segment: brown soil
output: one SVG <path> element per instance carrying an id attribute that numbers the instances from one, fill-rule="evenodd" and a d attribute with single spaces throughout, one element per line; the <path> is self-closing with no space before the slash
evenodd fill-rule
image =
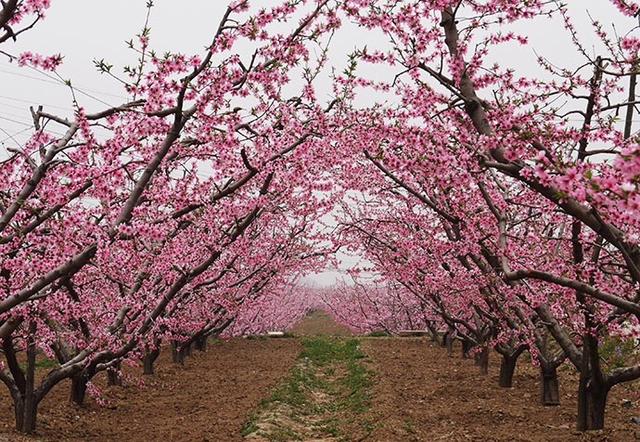
<path id="1" fill-rule="evenodd" d="M 145 386 L 114 387 L 105 387 L 102 377 L 97 383 L 105 393 L 107 408 L 99 406 L 89 399 L 86 408 L 79 408 L 68 404 L 69 385 L 64 383 L 56 387 L 40 406 L 37 439 L 49 441 L 143 441 L 157 440 L 174 441 L 209 441 L 216 442 L 242 440 L 241 430 L 252 411 L 277 383 L 286 376 L 300 350 L 298 342 L 292 339 L 236 339 L 211 345 L 206 353 L 195 352 L 187 361 L 184 368 L 171 364 L 169 351 L 163 352 L 159 358 L 156 376 L 144 377 Z M 26 440 L 11 432 L 14 424 L 12 405 L 4 387 L 0 392 L 0 440 Z M 127 370 L 140 378 L 141 368 Z"/>
<path id="2" fill-rule="evenodd" d="M 413 338 L 363 338 L 363 349 L 370 357 L 376 380 L 371 413 L 378 424 L 366 440 L 391 442 L 431 441 L 631 441 L 640 438 L 640 426 L 630 422 L 631 416 L 640 416 L 640 404 L 636 401 L 629 410 L 622 407 L 622 399 L 635 399 L 638 395 L 624 387 L 614 388 L 610 395 L 607 408 L 606 431 L 583 434 L 575 432 L 576 378 L 569 366 L 559 372 L 562 405 L 558 407 L 543 407 L 538 404 L 538 383 L 537 372 L 523 357 L 514 379 L 514 388 L 506 389 L 498 387 L 499 358 L 493 353 L 489 376 L 480 375 L 472 360 L 465 360 L 459 356 L 447 357 L 445 350 L 423 339 Z"/>
<path id="3" fill-rule="evenodd" d="M 351 336 L 352 332 L 346 327 L 336 323 L 326 312 L 317 310 L 312 312 L 305 318 L 291 329 L 290 332 L 297 336 L 315 336 L 319 335 L 342 336 Z"/>

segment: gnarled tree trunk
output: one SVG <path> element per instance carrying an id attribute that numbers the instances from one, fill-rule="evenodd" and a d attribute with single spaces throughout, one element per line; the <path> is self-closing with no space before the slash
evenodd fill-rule
<path id="1" fill-rule="evenodd" d="M 540 364 L 540 401 L 543 406 L 556 406 L 560 404 L 559 382 L 557 372 L 557 365 L 552 363 L 542 362 Z"/>
<path id="2" fill-rule="evenodd" d="M 578 431 L 600 430 L 604 428 L 606 403 L 609 390 L 607 385 L 597 380 L 586 368 L 581 374 L 578 392 L 578 400 L 577 427 Z"/>
<path id="3" fill-rule="evenodd" d="M 35 433 L 37 421 L 37 416 L 38 400 L 33 394 L 28 396 L 22 396 L 19 400 L 14 403 L 16 431 L 26 434 L 31 434 Z"/>
<path id="4" fill-rule="evenodd" d="M 499 379 L 499 386 L 505 388 L 511 388 L 513 384 L 513 376 L 516 368 L 517 360 L 519 355 L 514 356 L 506 354 L 502 354 L 501 364 L 500 368 Z"/>
<path id="5" fill-rule="evenodd" d="M 578 390 L 577 431 L 599 430 L 604 428 L 606 402 L 610 387 L 607 381 L 607 377 L 602 371 L 600 364 L 600 360 L 597 336 L 587 333 L 583 334 L 583 341 L 582 364 L 580 372 L 580 380 Z"/>
<path id="6" fill-rule="evenodd" d="M 158 347 L 153 350 L 147 350 L 143 358 L 143 375 L 152 375 L 155 373 L 155 369 L 154 365 L 160 353 L 160 348 Z"/>
<path id="7" fill-rule="evenodd" d="M 38 399 L 35 394 L 34 387 L 35 381 L 36 346 L 35 341 L 36 323 L 32 321 L 29 328 L 29 335 L 27 339 L 27 357 L 26 366 L 25 389 L 21 399 L 15 403 L 16 419 L 16 427 L 18 431 L 27 434 L 32 434 L 36 431 Z"/>
<path id="8" fill-rule="evenodd" d="M 208 338 L 207 336 L 199 336 L 194 342 L 195 349 L 199 351 L 204 352 L 207 350 Z"/>
<path id="9" fill-rule="evenodd" d="M 122 386 L 121 363 L 117 362 L 111 367 L 107 368 L 107 384 L 110 386 Z"/>
<path id="10" fill-rule="evenodd" d="M 470 341 L 466 339 L 462 339 L 461 342 L 461 354 L 462 358 L 466 359 L 469 358 L 470 351 L 472 350 L 473 346 L 473 342 Z"/>
<path id="11" fill-rule="evenodd" d="M 523 344 L 519 345 L 513 344 L 499 344 L 495 347 L 497 352 L 502 356 L 499 377 L 499 386 L 505 388 L 511 388 L 513 384 L 513 378 L 518 359 L 522 353 L 526 350 L 527 346 Z"/>
<path id="12" fill-rule="evenodd" d="M 88 379 L 84 372 L 80 372 L 71 378 L 70 401 L 80 406 L 84 405 L 87 389 Z"/>
<path id="13" fill-rule="evenodd" d="M 177 364 L 184 365 L 185 359 L 186 353 L 185 355 L 185 350 L 181 347 L 180 343 L 176 341 L 172 341 L 171 345 L 172 353 L 172 361 Z"/>
<path id="14" fill-rule="evenodd" d="M 450 332 L 447 332 L 446 336 L 445 334 L 444 342 L 447 349 L 448 356 L 451 357 L 453 354 L 454 334 Z"/>
<path id="15" fill-rule="evenodd" d="M 480 373 L 484 375 L 488 375 L 489 359 L 489 350 L 487 346 L 483 344 L 474 357 L 475 363 L 480 369 Z"/>

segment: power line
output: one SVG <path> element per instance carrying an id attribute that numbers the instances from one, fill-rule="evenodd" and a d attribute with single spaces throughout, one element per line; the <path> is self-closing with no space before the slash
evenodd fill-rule
<path id="1" fill-rule="evenodd" d="M 24 74 L 22 68 L 15 68 L 15 66 L 5 64 L 4 69 L 0 69 L 0 71 L 13 75 L 22 76 L 40 81 L 47 81 L 40 77 Z M 92 88 L 85 85 L 78 84 L 73 86 L 85 91 L 120 99 L 126 99 L 126 96 Z M 41 69 L 26 64 L 25 67 L 47 78 L 51 81 L 57 84 L 62 84 L 66 86 L 64 80 Z M 8 71 L 7 68 L 11 68 Z"/>
<path id="2" fill-rule="evenodd" d="M 62 110 L 66 110 L 73 111 L 74 109 L 70 107 L 66 107 L 47 103 L 36 102 L 35 100 L 30 100 L 22 99 L 14 97 L 0 95 L 0 99 L 10 100 L 11 101 L 28 104 L 31 105 L 41 105 Z"/>
<path id="3" fill-rule="evenodd" d="M 14 138 L 16 136 L 11 134 L 1 127 L 0 126 L 0 131 L 2 131 L 7 137 L 6 139 L 1 142 L 4 143 L 4 141 L 10 139 L 12 140 L 18 145 L 22 148 L 23 148 L 23 145 L 19 141 Z M 29 129 L 24 129 L 27 130 Z"/>
<path id="4" fill-rule="evenodd" d="M 12 75 L 24 78 L 51 84 L 58 86 L 70 87 L 62 81 L 54 81 L 36 77 L 24 74 L 20 74 L 0 69 L 0 72 L 5 74 Z M 113 105 L 88 93 L 87 93 L 80 89 L 73 86 L 73 90 L 74 90 L 81 94 L 110 107 L 114 107 Z"/>
<path id="5" fill-rule="evenodd" d="M 31 66 L 26 66 L 29 68 L 41 74 L 54 81 L 56 81 L 61 85 L 66 87 L 70 87 L 81 94 L 86 96 L 110 107 L 115 107 L 111 104 L 86 92 L 84 88 L 77 87 L 71 83 L 71 86 L 61 79 L 49 74 L 46 72 Z M 94 93 L 102 94 L 103 95 L 116 97 L 121 99 L 125 98 L 111 94 L 99 91 L 92 90 L 90 89 L 86 89 Z"/>
<path id="6" fill-rule="evenodd" d="M 1 140 L 0 139 L 0 143 L 3 143 L 10 139 L 13 139 L 16 143 L 21 144 L 13 137 L 20 135 L 25 132 L 29 131 L 35 127 L 31 126 L 21 130 L 12 134 L 10 134 L 5 130 L 0 127 L 0 130 L 5 133 L 9 135 L 8 137 Z"/>
<path id="7" fill-rule="evenodd" d="M 0 115 L 0 119 L 14 123 L 19 125 L 24 126 L 30 129 L 36 127 L 31 123 L 26 123 L 23 121 L 18 120 Z M 48 129 L 45 131 L 59 136 L 64 136 L 64 134 L 58 131 Z M 1 113 L 5 115 L 16 116 L 16 115 L 8 113 L 0 112 Z"/>
<path id="8" fill-rule="evenodd" d="M 42 82 L 68 88 L 71 87 L 75 91 L 82 95 L 83 95 L 109 107 L 115 107 L 114 105 L 91 94 L 85 91 L 83 88 L 77 87 L 73 84 L 70 86 L 63 81 L 42 71 L 32 68 L 33 69 L 41 74 L 46 76 L 48 79 L 41 78 L 20 73 L 8 71 L 4 69 L 0 69 L 0 72 L 9 75 L 11 75 Z M 94 93 L 103 95 L 107 95 L 123 99 L 126 98 L 104 92 L 90 90 Z"/>
<path id="9" fill-rule="evenodd" d="M 27 109 L 23 106 L 18 106 L 10 104 L 4 102 L 0 102 L 1 107 L 4 108 L 9 108 L 27 112 Z"/>
<path id="10" fill-rule="evenodd" d="M 33 125 L 28 124 L 21 121 L 16 120 L 9 118 L 1 116 L 0 115 L 0 119 L 7 121 L 24 126 L 31 127 L 33 127 Z"/>

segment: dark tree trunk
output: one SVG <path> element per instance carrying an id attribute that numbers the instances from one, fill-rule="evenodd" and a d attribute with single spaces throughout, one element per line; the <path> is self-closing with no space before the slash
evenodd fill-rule
<path id="1" fill-rule="evenodd" d="M 184 365 L 185 357 L 185 351 L 177 341 L 173 341 L 171 345 L 172 351 L 172 361 L 177 364 Z"/>
<path id="2" fill-rule="evenodd" d="M 600 430 L 604 428 L 606 403 L 609 388 L 597 382 L 589 375 L 581 375 L 578 392 L 578 403 L 577 426 L 578 431 Z"/>
<path id="3" fill-rule="evenodd" d="M 25 398 L 23 411 L 23 415 L 22 426 L 20 430 L 23 433 L 27 434 L 31 434 L 35 433 L 37 420 L 37 401 L 33 394 L 30 398 Z"/>
<path id="4" fill-rule="evenodd" d="M 606 377 L 602 371 L 598 351 L 598 338 L 592 334 L 585 333 L 583 337 L 583 347 L 578 394 L 577 427 L 578 431 L 599 430 L 604 428 L 605 412 L 607 397 L 610 387 L 606 381 Z M 587 315 L 587 324 L 591 323 L 591 317 Z"/>
<path id="5" fill-rule="evenodd" d="M 203 336 L 196 339 L 194 345 L 196 350 L 203 352 L 207 351 L 208 338 L 207 336 Z"/>
<path id="6" fill-rule="evenodd" d="M 122 386 L 121 367 L 120 361 L 107 369 L 107 382 L 108 386 Z"/>
<path id="7" fill-rule="evenodd" d="M 19 399 L 14 401 L 14 405 L 15 425 L 16 431 L 21 432 L 23 431 L 24 413 L 24 402 L 23 397 Z"/>
<path id="8" fill-rule="evenodd" d="M 444 340 L 446 345 L 447 351 L 449 357 L 452 357 L 453 353 L 453 347 L 454 341 L 453 334 L 451 333 L 447 333 Z"/>
<path id="9" fill-rule="evenodd" d="M 474 359 L 476 364 L 480 369 L 480 373 L 484 375 L 488 375 L 489 359 L 489 351 L 487 346 L 483 345 L 480 349 L 475 355 Z"/>
<path id="10" fill-rule="evenodd" d="M 14 403 L 15 425 L 16 431 L 21 432 L 25 432 L 23 431 L 24 423 L 24 402 L 23 398 L 18 399 L 20 400 L 15 400 Z"/>
<path id="11" fill-rule="evenodd" d="M 437 344 L 440 344 L 439 337 L 437 330 L 429 320 L 426 324 L 426 325 L 430 333 L 430 337 L 431 341 Z"/>
<path id="12" fill-rule="evenodd" d="M 468 340 L 464 339 L 460 342 L 462 342 L 461 356 L 465 359 L 469 358 L 469 353 L 473 347 L 473 343 Z"/>
<path id="13" fill-rule="evenodd" d="M 557 368 L 555 364 L 551 364 L 541 361 L 540 368 L 540 401 L 543 406 L 556 406 L 560 405 L 559 381 L 558 382 Z"/>
<path id="14" fill-rule="evenodd" d="M 175 354 L 174 360 L 173 362 L 180 365 L 184 365 L 186 355 L 184 350 L 182 349 L 178 349 Z"/>
<path id="15" fill-rule="evenodd" d="M 23 397 L 19 400 L 15 402 L 14 408 L 15 412 L 16 428 L 17 431 L 25 434 L 31 434 L 35 433 L 37 420 L 37 414 L 38 400 L 33 394 L 28 397 Z"/>
<path id="16" fill-rule="evenodd" d="M 444 348 L 445 348 L 449 345 L 448 344 L 450 333 L 448 331 L 443 333 L 442 338 L 440 342 L 440 346 Z"/>
<path id="17" fill-rule="evenodd" d="M 154 350 L 150 351 L 146 351 L 143 360 L 143 371 L 144 375 L 151 375 L 155 374 L 154 365 L 160 353 L 159 347 Z"/>
<path id="18" fill-rule="evenodd" d="M 172 361 L 174 363 L 178 363 L 179 343 L 176 341 L 171 341 L 171 345 Z"/>
<path id="19" fill-rule="evenodd" d="M 36 330 L 36 325 L 33 320 L 29 327 L 29 335 L 27 339 L 27 355 L 24 391 L 19 400 L 15 402 L 16 425 L 17 430 L 25 434 L 33 434 L 36 429 L 38 400 L 34 392 L 35 388 L 35 374 L 36 352 L 35 336 Z"/>
<path id="20" fill-rule="evenodd" d="M 499 379 L 499 386 L 505 388 L 511 388 L 513 384 L 513 378 L 519 354 L 514 355 L 512 354 L 502 354 L 501 364 L 500 368 Z"/>
<path id="21" fill-rule="evenodd" d="M 81 373 L 74 375 L 71 379 L 70 401 L 77 405 L 82 406 L 84 402 L 86 395 L 88 379 L 82 371 Z"/>

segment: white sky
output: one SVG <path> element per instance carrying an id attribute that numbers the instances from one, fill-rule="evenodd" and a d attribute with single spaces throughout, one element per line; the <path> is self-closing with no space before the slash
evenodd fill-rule
<path id="1" fill-rule="evenodd" d="M 119 83 L 97 73 L 92 60 L 102 58 L 118 67 L 135 63 L 136 54 L 126 49 L 125 41 L 134 37 L 142 27 L 146 15 L 145 0 L 54 0 L 45 21 L 29 32 L 20 36 L 18 43 L 7 42 L 2 49 L 15 55 L 27 49 L 43 54 L 63 53 L 64 65 L 59 71 L 63 78 L 72 80 L 74 85 L 92 96 L 78 95 L 79 101 L 89 112 L 122 103 L 124 99 Z M 51 111 L 62 113 L 71 111 L 69 90 L 57 82 L 29 68 L 20 68 L 0 56 L 0 147 L 22 142 L 27 138 L 31 124 L 28 106 L 43 104 Z M 150 21 L 152 46 L 159 54 L 166 51 L 202 54 L 230 0 L 156 0 Z M 575 66 L 579 61 L 559 23 L 544 19 L 518 29 L 529 36 L 533 49 L 560 65 Z M 568 0 L 577 28 L 585 39 L 594 42 L 585 46 L 597 48 L 586 11 L 607 25 L 614 22 L 621 35 L 638 23 L 634 20 L 623 19 L 608 0 Z M 347 26 L 335 36 L 330 62 L 340 70 L 344 69 L 347 54 L 357 47 L 384 47 L 387 41 L 381 36 L 356 30 L 353 26 Z M 512 47 L 505 47 L 498 55 L 505 62 L 527 72 L 536 70 L 536 56 L 531 49 L 514 51 Z M 330 271 L 307 279 L 319 285 L 330 285 L 340 278 L 340 271 Z M 253 0 L 252 4 L 262 6 L 277 4 L 279 0 Z M 342 256 L 346 267 L 358 259 Z M 330 93 L 327 82 L 326 97 Z"/>

